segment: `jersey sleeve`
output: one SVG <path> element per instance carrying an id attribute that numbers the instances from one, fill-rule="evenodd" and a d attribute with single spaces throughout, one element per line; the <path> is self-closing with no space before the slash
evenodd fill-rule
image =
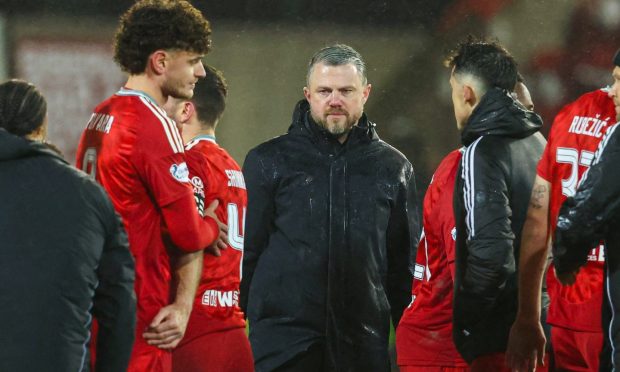
<path id="1" fill-rule="evenodd" d="M 158 207 L 161 209 L 163 218 L 171 239 L 175 246 L 184 251 L 194 251 L 203 249 L 213 243 L 218 237 L 219 229 L 215 220 L 211 218 L 202 219 L 197 212 L 189 176 L 189 171 L 182 148 L 172 146 L 171 141 L 159 132 L 153 135 L 146 136 L 140 141 L 135 142 L 137 147 L 135 152 L 134 165 Z"/>

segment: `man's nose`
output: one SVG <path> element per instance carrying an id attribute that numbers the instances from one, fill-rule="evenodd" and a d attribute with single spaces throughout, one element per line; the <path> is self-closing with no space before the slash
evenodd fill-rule
<path id="1" fill-rule="evenodd" d="M 203 78 L 206 76 L 206 72 L 203 64 L 201 60 L 196 66 L 194 72 L 196 77 Z"/>
<path id="2" fill-rule="evenodd" d="M 342 98 L 340 93 L 336 91 L 333 91 L 330 96 L 329 99 L 329 104 L 332 106 L 340 106 L 342 103 Z"/>

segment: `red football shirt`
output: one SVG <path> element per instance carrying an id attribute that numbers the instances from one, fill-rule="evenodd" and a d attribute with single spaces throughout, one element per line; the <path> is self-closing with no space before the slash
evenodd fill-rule
<path id="1" fill-rule="evenodd" d="M 239 290 L 244 238 L 244 224 L 247 205 L 247 196 L 244 179 L 239 166 L 225 150 L 215 143 L 215 139 L 210 136 L 200 136 L 187 143 L 185 152 L 190 172 L 190 177 L 198 207 L 201 215 L 211 202 L 217 199 L 219 203 L 216 214 L 220 221 L 228 225 L 229 247 L 221 252 L 220 258 L 205 253 L 203 270 L 192 312 L 185 335 L 180 346 L 196 337 L 213 332 L 245 327 L 244 315 L 239 306 Z"/>
<path id="2" fill-rule="evenodd" d="M 467 363 L 461 358 L 452 340 L 452 304 L 454 279 L 455 244 L 456 232 L 453 211 L 453 193 L 456 175 L 462 154 L 460 150 L 455 150 L 446 156 L 439 165 L 426 192 L 423 208 L 423 232 L 418 246 L 412 290 L 412 302 L 404 313 L 396 330 L 396 341 L 398 365 L 459 367 L 466 367 Z"/>
<path id="3" fill-rule="evenodd" d="M 130 369 L 158 368 L 160 357 L 167 352 L 146 344 L 142 334 L 157 312 L 169 303 L 169 284 L 171 277 L 169 259 L 162 237 L 164 226 L 169 231 L 171 240 L 186 250 L 198 250 L 210 244 L 217 235 L 217 225 L 211 218 L 206 224 L 196 212 L 193 194 L 189 179 L 182 140 L 174 123 L 152 99 L 142 92 L 126 89 L 122 89 L 114 95 L 96 107 L 81 138 L 77 153 L 77 167 L 94 176 L 103 186 L 111 198 L 117 212 L 121 215 L 135 261 L 137 306 L 136 340 L 130 363 Z M 164 224 L 163 210 L 170 210 L 174 218 Z M 191 206 L 181 211 L 182 204 Z"/>
<path id="4" fill-rule="evenodd" d="M 537 174 L 551 183 L 549 213 L 549 232 L 553 237 L 560 208 L 567 197 L 575 194 L 578 185 L 589 166 L 599 143 L 608 128 L 615 123 L 615 111 L 612 99 L 608 97 L 606 90 L 600 89 L 583 95 L 572 103 L 564 107 L 557 115 L 552 125 L 546 147 L 537 169 Z M 557 280 L 551 266 L 547 274 L 547 286 L 551 302 L 547 320 L 549 324 L 578 331 L 601 332 L 601 311 L 603 284 L 604 251 L 602 245 L 591 250 L 587 264 L 581 269 L 575 284 L 571 286 L 562 286 Z"/>

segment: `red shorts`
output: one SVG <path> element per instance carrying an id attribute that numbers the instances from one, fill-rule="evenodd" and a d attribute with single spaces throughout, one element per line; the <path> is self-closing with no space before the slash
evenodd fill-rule
<path id="1" fill-rule="evenodd" d="M 557 370 L 580 371 L 599 371 L 599 358 L 603 345 L 603 332 L 586 332 L 574 331 L 561 327 L 551 326 L 551 343 L 553 348 L 554 360 L 555 366 Z"/>
<path id="2" fill-rule="evenodd" d="M 127 372 L 172 372 L 172 353 L 166 350 L 161 349 L 142 343 L 136 342 L 132 352 Z"/>
<path id="3" fill-rule="evenodd" d="M 431 366 L 414 366 L 408 365 L 406 366 L 399 366 L 400 372 L 469 372 L 471 368 L 467 367 L 453 367 Z"/>
<path id="4" fill-rule="evenodd" d="M 505 353 L 495 353 L 491 354 L 485 355 L 479 357 L 474 360 L 470 366 L 472 372 L 487 372 L 491 371 L 498 372 L 511 372 L 511 369 L 506 365 L 505 360 Z M 545 366 L 537 366 L 536 371 L 539 372 L 545 372 L 549 371 L 549 356 L 545 354 Z"/>
<path id="5" fill-rule="evenodd" d="M 206 334 L 202 336 L 197 337 L 177 348 L 173 352 L 173 371 L 178 372 L 199 372 L 206 371 L 231 372 L 254 372 L 254 367 L 253 358 L 249 342 L 244 328 L 234 328 L 234 329 Z"/>

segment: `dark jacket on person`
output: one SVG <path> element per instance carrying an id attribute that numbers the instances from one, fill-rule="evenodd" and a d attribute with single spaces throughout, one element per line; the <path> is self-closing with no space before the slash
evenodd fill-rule
<path id="1" fill-rule="evenodd" d="M 103 189 L 81 172 L 72 167 L 46 145 L 17 137 L 0 128 L 0 317 L 3 323 L 0 329 L 0 371 L 89 371 L 89 341 L 92 315 L 98 319 L 97 371 L 126 371 L 133 341 L 135 321 L 134 264 L 128 248 L 128 242 L 120 221 Z"/>
<path id="2" fill-rule="evenodd" d="M 597 245 L 603 239 L 605 246 L 605 291 L 603 311 L 603 330 L 605 334 L 605 347 L 601 357 L 600 371 L 616 370 L 620 364 L 620 173 L 618 169 L 620 162 L 620 122 L 610 127 L 601 141 L 590 166 L 575 195 L 566 199 L 559 212 L 553 247 L 554 266 L 558 274 L 571 272 L 586 264 L 590 248 Z"/>
<path id="3" fill-rule="evenodd" d="M 525 220 L 537 167 L 546 142 L 538 131 L 543 123 L 538 115 L 525 109 L 506 92 L 498 88 L 491 88 L 475 108 L 462 133 L 462 143 L 466 148 L 459 169 L 455 187 L 454 209 L 457 229 L 456 254 L 456 268 L 453 313 L 454 326 L 453 333 L 455 343 L 462 356 L 469 362 L 479 356 L 506 350 L 509 331 L 517 312 L 517 267 L 522 228 Z"/>
<path id="4" fill-rule="evenodd" d="M 248 153 L 243 169 L 248 193 L 248 208 L 245 226 L 245 246 L 241 292 L 242 306 L 250 320 L 250 338 L 258 372 L 273 370 L 303 353 L 312 345 L 323 345 L 325 371 L 389 371 L 388 343 L 391 316 L 395 326 L 410 298 L 411 275 L 408 268 L 411 251 L 416 248 L 419 232 L 419 219 L 417 210 L 413 169 L 405 156 L 377 137 L 373 124 L 363 114 L 343 145 L 316 124 L 309 115 L 309 104 L 304 100 L 297 104 L 288 133 L 261 144 Z"/>

